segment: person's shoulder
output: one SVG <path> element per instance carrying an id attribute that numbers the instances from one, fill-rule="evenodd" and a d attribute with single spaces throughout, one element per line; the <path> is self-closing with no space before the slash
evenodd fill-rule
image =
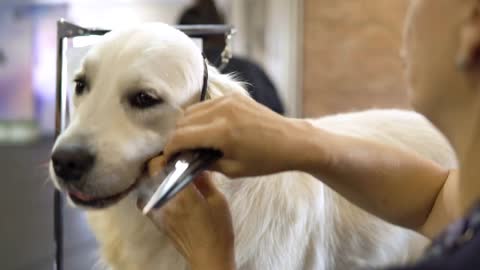
<path id="1" fill-rule="evenodd" d="M 460 177 L 458 169 L 450 169 L 441 189 L 438 194 L 433 206 L 429 214 L 424 223 L 416 229 L 417 232 L 431 239 L 435 238 L 438 235 L 450 224 L 461 217 L 461 208 L 458 202 L 458 191 L 456 188 Z"/>

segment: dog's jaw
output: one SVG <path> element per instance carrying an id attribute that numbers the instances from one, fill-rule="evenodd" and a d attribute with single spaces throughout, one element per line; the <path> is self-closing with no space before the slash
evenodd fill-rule
<path id="1" fill-rule="evenodd" d="M 120 191 L 112 193 L 111 195 L 95 196 L 89 194 L 81 191 L 74 188 L 70 188 L 63 186 L 61 187 L 59 183 L 54 174 L 53 169 L 50 168 L 50 173 L 54 183 L 55 187 L 59 190 L 67 194 L 70 201 L 73 206 L 81 208 L 88 210 L 98 210 L 107 208 L 112 206 L 118 203 L 126 197 L 136 191 L 143 181 L 144 181 L 148 178 L 147 171 L 148 166 L 148 162 L 155 157 L 163 155 L 163 150 L 157 154 L 150 157 L 145 161 L 140 173 L 133 183 L 126 188 Z"/>
<path id="2" fill-rule="evenodd" d="M 94 197 L 78 191 L 73 191 L 67 192 L 69 197 L 74 205 L 80 207 L 88 209 L 103 209 L 113 205 L 117 203 L 124 198 L 137 187 L 139 181 L 138 178 L 135 182 L 126 189 L 115 194 L 103 197 Z"/>

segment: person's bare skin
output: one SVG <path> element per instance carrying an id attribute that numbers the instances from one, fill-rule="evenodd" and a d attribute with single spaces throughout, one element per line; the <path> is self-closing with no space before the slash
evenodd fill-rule
<path id="1" fill-rule="evenodd" d="M 208 269 L 217 270 L 235 269 L 234 244 L 234 236 L 230 212 L 224 196 L 212 183 L 209 174 L 205 172 L 195 179 L 194 183 L 188 186 L 159 211 L 150 211 L 149 216 L 159 228 L 166 232 L 178 251 L 184 256 L 189 263 L 192 270 Z M 153 176 L 161 171 L 165 163 L 165 159 L 161 156 L 151 161 L 148 168 L 149 174 Z M 139 207 L 143 208 L 145 202 L 139 202 Z M 215 253 L 215 257 L 210 255 Z"/>
<path id="2" fill-rule="evenodd" d="M 420 231 L 428 216 L 449 172 L 434 163 L 415 154 L 385 145 L 350 137 L 345 137 L 316 128 L 307 121 L 286 118 L 270 111 L 248 97 L 235 95 L 204 102 L 189 108 L 178 123 L 176 132 L 165 149 L 165 155 L 152 160 L 149 165 L 151 172 L 161 171 L 164 161 L 179 151 L 192 148 L 203 147 L 218 149 L 224 153 L 224 157 L 210 169 L 233 177 L 255 176 L 291 170 L 301 170 L 318 177 L 350 200 L 369 211 L 390 221 Z M 203 205 L 209 209 L 200 210 L 191 197 L 197 193 L 191 191 L 197 188 L 190 186 L 188 191 L 179 193 L 176 198 L 153 216 L 154 223 L 159 224 L 170 222 L 181 228 L 190 228 L 188 239 L 173 239 L 182 254 L 204 249 L 205 236 L 218 240 L 219 235 L 210 230 L 211 215 L 202 215 L 214 206 Z M 226 256 L 222 253 L 213 251 L 204 255 L 214 265 L 215 258 Z M 225 207 L 221 212 L 228 211 L 228 206 L 220 192 L 216 189 L 211 192 L 224 201 L 221 205 Z M 231 226 L 230 216 L 222 216 L 226 218 L 221 222 L 215 221 L 218 226 Z M 191 218 L 178 219 L 178 212 Z M 184 248 L 177 245 L 190 246 L 196 244 L 197 248 Z M 175 233 L 163 226 L 170 235 Z M 197 238 L 192 235 L 201 235 L 202 241 Z M 208 120 L 214 115 L 215 121 Z M 179 200 L 187 202 L 180 205 Z"/>
<path id="3" fill-rule="evenodd" d="M 188 108 L 166 149 L 167 158 L 179 150 L 200 147 L 212 147 L 223 151 L 226 156 L 211 169 L 233 176 L 249 176 L 295 169 L 305 171 L 317 176 L 350 200 L 369 211 L 394 223 L 413 228 L 427 236 L 434 237 L 448 224 L 465 214 L 480 197 L 480 169 L 477 164 L 480 159 L 480 44 L 480 0 L 413 0 L 407 20 L 404 50 L 407 77 L 411 86 L 410 95 L 414 108 L 429 118 L 447 137 L 455 148 L 459 161 L 460 171 L 445 171 L 434 164 L 411 154 L 393 148 L 343 137 L 336 137 L 321 130 L 314 129 L 305 122 L 278 116 L 245 98 L 235 106 L 228 97 Z M 186 256 L 194 269 L 231 269 L 234 265 L 232 237 L 223 237 L 207 228 L 212 222 L 212 215 L 204 214 L 214 208 L 221 212 L 228 213 L 228 207 L 223 198 L 223 203 L 216 205 L 202 204 L 206 209 L 197 208 L 197 213 L 186 211 L 197 219 L 175 219 L 175 211 L 183 211 L 178 203 L 172 202 L 169 208 L 176 204 L 176 210 L 163 215 L 163 219 L 157 218 L 163 210 L 153 214 L 152 219 L 156 225 L 168 223 L 193 229 L 204 237 L 221 241 L 231 248 L 228 252 L 203 254 L 199 246 L 188 249 L 203 257 L 202 263 L 197 263 L 190 253 Z M 346 156 L 344 144 L 360 153 L 364 151 L 373 151 L 383 158 L 363 160 L 354 155 Z M 172 237 L 182 255 L 186 253 L 181 242 L 194 239 L 194 234 L 184 234 L 186 238 Z M 227 232 L 231 226 L 231 220 L 226 213 L 221 220 L 216 220 L 215 225 Z M 334 141 L 334 147 L 322 144 L 322 140 L 325 136 Z M 401 163 L 397 168 L 388 162 L 390 156 Z M 161 168 L 154 159 L 150 164 L 153 171 Z M 400 204 L 399 200 L 404 200 L 407 195 L 411 202 L 406 206 Z M 262 160 L 262 167 L 257 167 L 253 155 Z M 301 156 L 292 153 L 313 148 L 317 150 L 302 152 Z M 384 179 L 380 186 L 378 181 L 380 173 Z M 220 198 L 219 192 L 212 189 L 212 193 Z M 191 205 L 183 204 L 184 209 L 191 209 Z M 187 191 L 178 196 L 190 196 Z M 311 153 L 304 159 L 304 153 Z M 399 178 L 404 184 L 400 187 Z"/>
<path id="4" fill-rule="evenodd" d="M 240 177 L 262 175 L 291 170 L 305 171 L 317 177 L 351 201 L 376 215 L 394 223 L 418 230 L 422 227 L 449 172 L 432 162 L 417 155 L 388 145 L 331 133 L 313 126 L 308 121 L 283 117 L 271 111 L 247 97 L 239 95 L 233 95 L 197 104 L 189 108 L 178 123 L 175 134 L 165 148 L 165 154 L 167 159 L 174 153 L 187 149 L 201 147 L 220 149 L 225 156 L 211 168 L 230 177 Z"/>

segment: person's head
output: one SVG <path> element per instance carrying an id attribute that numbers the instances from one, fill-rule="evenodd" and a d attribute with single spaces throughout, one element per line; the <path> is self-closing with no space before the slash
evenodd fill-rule
<path id="1" fill-rule="evenodd" d="M 213 0 L 196 0 L 193 5 L 185 10 L 180 16 L 177 23 L 181 25 L 210 24 L 225 24 L 224 18 L 217 8 Z M 222 49 L 224 45 L 224 36 L 213 36 L 204 40 L 204 47 L 206 50 L 211 49 Z"/>
<path id="2" fill-rule="evenodd" d="M 475 140 L 475 132 L 480 131 L 480 124 L 477 119 L 480 115 L 480 0 L 411 0 L 411 4 L 407 18 L 404 47 L 407 68 L 406 72 L 410 85 L 410 98 L 415 109 L 424 114 L 445 133 L 455 147 L 460 158 Z"/>
<path id="3" fill-rule="evenodd" d="M 178 19 L 178 24 L 190 25 L 199 24 L 224 24 L 224 19 L 216 7 L 214 0 L 196 0 L 194 5 L 185 10 L 180 16 L 179 21 Z"/>

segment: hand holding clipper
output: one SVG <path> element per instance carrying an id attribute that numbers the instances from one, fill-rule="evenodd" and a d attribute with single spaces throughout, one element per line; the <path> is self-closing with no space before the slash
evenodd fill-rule
<path id="1" fill-rule="evenodd" d="M 220 151 L 208 149 L 200 149 L 196 150 L 188 151 L 179 154 L 169 161 L 163 172 L 156 176 L 155 183 L 162 182 L 154 191 L 150 188 L 141 187 L 141 196 L 149 197 L 150 199 L 142 210 L 143 214 L 147 214 L 151 209 L 160 207 L 166 203 L 185 187 L 195 179 L 198 174 L 209 167 L 212 163 L 221 158 L 222 154 Z"/>

